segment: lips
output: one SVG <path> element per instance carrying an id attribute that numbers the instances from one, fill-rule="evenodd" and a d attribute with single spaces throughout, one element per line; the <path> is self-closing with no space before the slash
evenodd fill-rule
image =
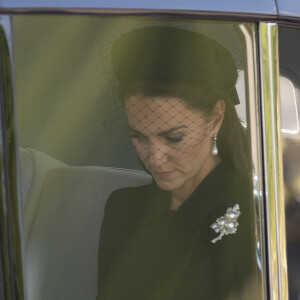
<path id="1" fill-rule="evenodd" d="M 167 178 L 171 176 L 174 172 L 175 171 L 171 171 L 163 172 L 153 171 L 153 172 L 155 176 L 156 177 L 163 178 Z"/>

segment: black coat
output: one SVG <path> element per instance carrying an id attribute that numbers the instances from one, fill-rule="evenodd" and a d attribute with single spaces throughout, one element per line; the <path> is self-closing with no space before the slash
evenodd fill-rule
<path id="1" fill-rule="evenodd" d="M 251 212 L 251 191 L 249 183 L 241 178 L 228 164 L 221 163 L 204 179 L 194 192 L 180 207 L 177 211 L 170 211 L 170 193 L 160 190 L 155 184 L 132 188 L 123 188 L 112 193 L 107 202 L 101 232 L 99 255 L 98 292 L 98 300 L 193 300 L 203 299 L 207 300 L 226 299 L 234 294 L 237 299 L 242 299 L 240 295 L 247 282 L 252 275 L 255 264 L 254 229 L 254 218 Z M 227 209 L 239 203 L 241 214 L 238 220 L 239 226 L 235 234 L 225 236 L 215 243 L 210 242 L 219 235 L 210 226 L 220 217 L 224 215 Z"/>

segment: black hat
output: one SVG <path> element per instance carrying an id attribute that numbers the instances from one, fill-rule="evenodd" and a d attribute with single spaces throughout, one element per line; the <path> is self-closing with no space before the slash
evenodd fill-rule
<path id="1" fill-rule="evenodd" d="M 201 34 L 191 31 L 170 27 L 162 27 L 147 27 L 135 30 L 125 34 L 116 41 L 113 47 L 111 57 L 113 67 L 118 81 L 124 84 L 137 80 L 141 80 L 154 82 L 177 83 L 188 83 L 194 85 L 205 85 L 210 86 L 212 90 L 218 91 L 231 98 L 235 105 L 239 103 L 238 97 L 235 86 L 238 75 L 235 63 L 229 51 L 217 42 Z"/>

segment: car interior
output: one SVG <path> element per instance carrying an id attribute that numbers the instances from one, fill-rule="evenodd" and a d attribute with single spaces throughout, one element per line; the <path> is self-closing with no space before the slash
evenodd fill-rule
<path id="1" fill-rule="evenodd" d="M 146 25 L 164 25 L 192 28 L 217 39 L 231 50 L 235 57 L 239 69 L 243 70 L 243 48 L 234 23 L 220 23 L 197 21 L 186 22 L 181 20 L 146 18 L 126 18 L 58 16 L 16 16 L 12 18 L 16 88 L 16 107 L 19 151 L 20 179 L 20 190 L 22 194 L 27 286 L 29 299 L 33 300 L 72 299 L 95 299 L 97 290 L 97 266 L 99 235 L 106 200 L 112 191 L 121 187 L 142 185 L 152 182 L 151 176 L 144 171 L 137 158 L 128 136 L 126 121 L 117 94 L 109 60 L 110 50 L 114 40 L 124 32 Z M 245 101 L 244 74 L 241 70 L 238 90 L 241 100 L 240 115 L 245 123 Z"/>
<path id="2" fill-rule="evenodd" d="M 245 87 L 244 47 L 235 23 L 192 20 L 188 22 L 178 19 L 139 17 L 52 16 L 19 16 L 12 17 L 15 73 L 18 157 L 20 169 L 19 180 L 19 189 L 23 203 L 23 228 L 28 296 L 29 300 L 75 299 L 95 299 L 97 290 L 97 260 L 100 229 L 106 201 L 112 191 L 122 187 L 148 184 L 152 182 L 152 177 L 144 171 L 138 160 L 128 137 L 126 122 L 116 91 L 116 85 L 109 62 L 111 45 L 123 33 L 135 28 L 150 25 L 168 25 L 197 30 L 217 40 L 230 49 L 238 67 L 240 76 L 237 86 L 241 104 L 236 108 L 242 121 L 247 127 Z M 300 105 L 288 96 L 285 103 L 294 110 Z M 291 129 L 299 119 L 295 113 L 294 123 L 286 126 Z M 286 71 L 281 74 L 291 81 L 290 73 Z M 292 68 L 283 62 L 282 70 L 288 70 Z M 285 138 L 290 142 L 290 132 L 285 132 Z M 292 89 L 297 89 L 296 85 L 292 85 Z"/>
<path id="3" fill-rule="evenodd" d="M 105 201 L 113 190 L 127 186 L 134 186 L 151 183 L 151 176 L 142 171 L 102 167 L 69 166 L 39 151 L 31 149 L 20 149 L 22 193 L 24 212 L 24 225 L 26 264 L 26 272 L 28 280 L 28 293 L 29 299 L 95 299 L 97 288 L 97 263 L 100 228 L 104 210 Z"/>

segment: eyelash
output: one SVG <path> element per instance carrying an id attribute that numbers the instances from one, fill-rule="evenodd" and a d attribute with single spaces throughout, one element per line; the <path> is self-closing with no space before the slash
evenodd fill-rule
<path id="1" fill-rule="evenodd" d="M 166 140 L 172 143 L 178 143 L 182 141 L 183 140 L 183 136 L 178 136 L 180 137 L 165 137 Z"/>
<path id="2" fill-rule="evenodd" d="M 183 139 L 184 135 L 176 137 L 170 137 L 166 136 L 164 137 L 168 142 L 176 144 L 174 143 L 180 143 Z M 130 134 L 129 136 L 134 139 L 136 139 L 140 141 L 142 140 L 146 140 L 146 137 L 142 136 L 143 135 L 134 134 Z"/>
<path id="3" fill-rule="evenodd" d="M 145 139 L 145 137 L 141 135 L 133 134 L 128 135 L 132 138 L 136 139 L 141 140 Z"/>

